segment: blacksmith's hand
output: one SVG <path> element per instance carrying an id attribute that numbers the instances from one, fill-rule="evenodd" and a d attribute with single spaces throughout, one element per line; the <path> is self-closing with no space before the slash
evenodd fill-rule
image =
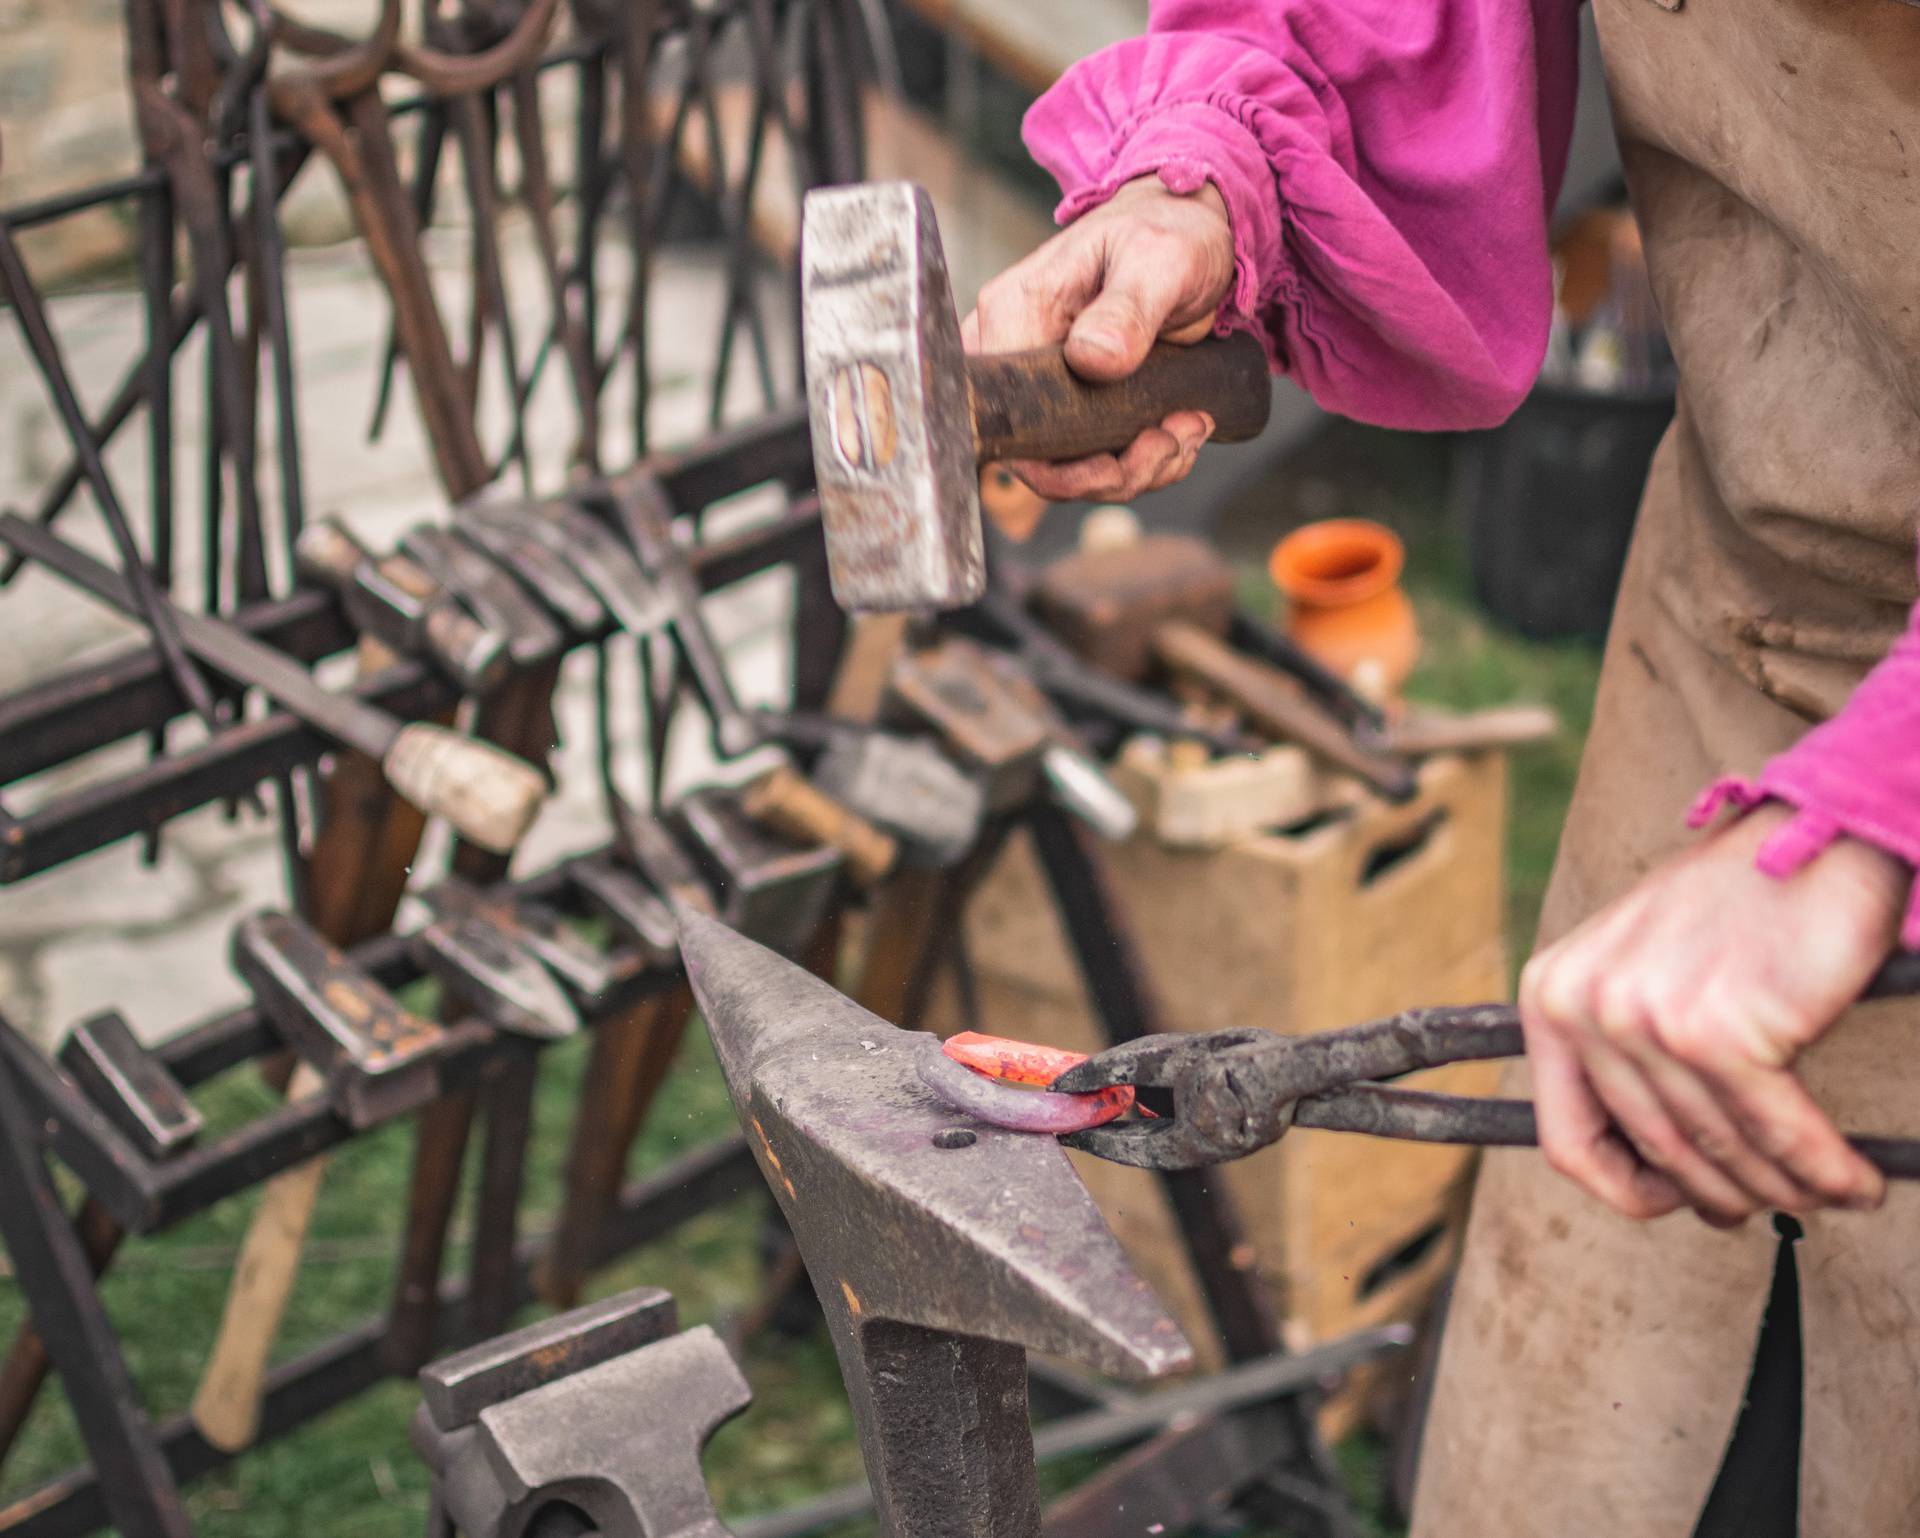
<path id="1" fill-rule="evenodd" d="M 1688 1205 L 1716 1226 L 1734 1226 L 1761 1209 L 1873 1208 L 1884 1196 L 1884 1180 L 1842 1137 L 1792 1072 L 1794 1062 L 1855 1000 L 1895 943 L 1912 871 L 1867 843 L 1842 838 L 1789 879 L 1770 878 L 1753 867 L 1758 846 L 1792 813 L 1770 804 L 1717 831 L 1646 877 L 1633 891 L 1533 958 L 1521 979 L 1520 1002 L 1543 1150 L 1554 1167 L 1626 1217 L 1649 1219 Z"/>
<path id="2" fill-rule="evenodd" d="M 1107 382 L 1127 377 L 1138 368 L 1157 339 L 1189 344 L 1206 337 L 1234 278 L 1234 244 L 1224 201 L 1210 183 L 1190 195 L 1174 194 L 1154 175 L 1127 182 L 1107 203 L 1083 215 L 1044 245 L 982 288 L 975 308 L 961 324 L 968 352 L 1003 353 L 1064 342 L 1067 364 L 1087 380 Z M 1125 501 L 1183 478 L 1215 425 L 1206 413 L 1182 410 L 1143 432 L 1122 452 L 1060 462 L 1020 461 L 1009 466 L 1036 491 L 1048 499 Z"/>

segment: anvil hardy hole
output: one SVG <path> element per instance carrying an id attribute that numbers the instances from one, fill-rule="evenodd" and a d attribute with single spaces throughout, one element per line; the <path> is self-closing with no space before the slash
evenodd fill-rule
<path id="1" fill-rule="evenodd" d="M 977 1140 L 976 1134 L 969 1130 L 958 1128 L 949 1128 L 940 1131 L 933 1135 L 931 1142 L 937 1148 L 944 1150 L 952 1150 L 966 1148 L 974 1145 Z"/>

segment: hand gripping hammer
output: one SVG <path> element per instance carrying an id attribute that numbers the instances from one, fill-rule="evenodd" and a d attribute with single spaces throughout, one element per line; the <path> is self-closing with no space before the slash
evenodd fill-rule
<path id="1" fill-rule="evenodd" d="M 965 356 L 932 202 L 925 190 L 909 182 L 817 188 L 805 200 L 802 239 L 803 344 L 811 435 L 833 591 L 842 608 L 859 611 L 951 609 L 974 603 L 985 592 L 986 564 L 977 481 L 981 462 L 1013 458 L 1061 459 L 1117 450 L 1177 409 L 1203 409 L 1215 419 L 1215 441 L 1246 441 L 1265 428 L 1272 392 L 1264 349 L 1252 335 L 1237 334 L 1188 346 L 1157 344 L 1133 376 L 1111 383 L 1091 383 L 1073 374 L 1059 345 L 1003 355 Z"/>

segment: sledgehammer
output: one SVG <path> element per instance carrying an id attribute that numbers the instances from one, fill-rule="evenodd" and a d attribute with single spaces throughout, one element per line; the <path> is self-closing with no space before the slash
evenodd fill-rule
<path id="1" fill-rule="evenodd" d="M 1060 459 L 1118 450 L 1175 410 L 1204 410 L 1215 420 L 1214 441 L 1241 442 L 1259 435 L 1271 411 L 1271 387 L 1264 350 L 1254 337 L 1242 333 L 1185 346 L 1159 344 L 1128 379 L 1096 384 L 1073 374 L 1059 345 L 1002 355 L 965 357 L 933 205 L 925 190 L 909 182 L 817 188 L 805 198 L 802 240 L 803 332 L 810 428 L 833 592 L 841 607 L 855 611 L 952 609 L 971 604 L 985 591 L 986 569 L 978 489 L 980 463 L 1013 458 Z"/>

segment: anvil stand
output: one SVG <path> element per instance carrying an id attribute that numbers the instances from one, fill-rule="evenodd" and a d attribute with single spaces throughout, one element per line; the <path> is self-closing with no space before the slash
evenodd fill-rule
<path id="1" fill-rule="evenodd" d="M 1109 1529 L 1116 1509 L 1171 1529 L 1206 1518 L 1209 1492 L 1234 1491 L 1233 1505 L 1296 1530 L 1332 1538 L 1349 1538 L 1357 1529 L 1333 1460 L 1317 1426 L 1315 1395 L 1295 1395 L 1242 1415 L 1218 1417 L 1162 1434 L 1064 1498 L 1047 1515 L 1047 1538 L 1090 1538 Z M 1142 955 L 1134 941 L 1104 859 L 1090 835 L 1050 803 L 1037 803 L 1023 815 L 1096 1019 L 1110 1045 L 1169 1029 Z M 1285 1349 L 1272 1303 L 1247 1258 L 1252 1253 L 1231 1196 L 1203 1171 L 1165 1172 L 1159 1176 L 1229 1361 L 1242 1362 Z M 1145 1507 L 1173 1503 L 1146 1516 Z"/>
<path id="2" fill-rule="evenodd" d="M 1157 1521 L 1171 1532 L 1218 1514 L 1225 1504 L 1319 1538 L 1352 1538 L 1356 1524 L 1330 1452 L 1318 1430 L 1316 1395 L 1297 1395 L 1251 1411 L 1206 1419 L 1159 1435 L 1055 1503 L 1045 1519 L 1048 1538 L 1105 1538 L 1116 1510 L 1125 1510 L 1147 1530 Z M 1095 1018 L 1109 1045 L 1168 1030 L 1164 1011 L 1094 836 L 1042 796 L 987 829 L 974 853 L 944 883 L 927 918 L 928 949 L 908 975 L 896 1015 L 878 1010 L 908 1029 L 920 1028 L 941 968 L 951 972 L 963 1018 L 977 1026 L 977 1004 L 961 920 L 967 902 L 1017 826 L 1027 828 Z M 1235 1364 L 1284 1350 L 1278 1318 L 1249 1258 L 1253 1253 L 1232 1198 L 1200 1170 L 1159 1175 L 1228 1361 Z M 1035 1399 L 1075 1412 L 1093 1403 L 1086 1386 L 1039 1369 L 1034 1382 Z M 1021 584 L 1006 540 L 989 538 L 989 567 L 993 584 L 1017 599 Z"/>
<path id="3" fill-rule="evenodd" d="M 1056 1502 L 1046 1513 L 1046 1538 L 1107 1538 L 1115 1511 L 1124 1510 L 1147 1531 L 1156 1522 L 1174 1532 L 1234 1509 L 1319 1538 L 1351 1538 L 1357 1528 L 1336 1468 L 1317 1426 L 1315 1395 L 1296 1395 L 1272 1404 L 1202 1420 L 1159 1434 Z M 961 921 L 968 901 L 1015 831 L 1028 830 L 1099 1027 L 1110 1044 L 1167 1030 L 1158 997 L 1099 848 L 1090 834 L 1048 801 L 1037 800 L 988 825 L 973 853 L 928 892 L 916 923 L 920 954 L 905 962 L 889 956 L 894 985 L 860 1002 L 906 1029 L 921 1029 L 943 972 L 951 976 L 965 1023 L 991 1030 L 995 1022 L 979 1021 Z M 1232 1364 L 1274 1355 L 1285 1349 L 1271 1301 L 1248 1263 L 1243 1225 L 1229 1195 L 1198 1170 L 1159 1175 L 1217 1332 Z M 1076 1413 L 1101 1403 L 1098 1384 L 1036 1363 L 1031 1388 L 1036 1405 L 1058 1413 Z M 817 1524 L 782 1524 L 782 1533 L 810 1532 Z"/>

